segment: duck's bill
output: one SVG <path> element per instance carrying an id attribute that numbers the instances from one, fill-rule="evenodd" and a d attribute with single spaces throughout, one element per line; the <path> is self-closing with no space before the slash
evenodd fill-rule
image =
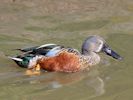
<path id="1" fill-rule="evenodd" d="M 102 51 L 106 53 L 108 55 L 118 60 L 122 60 L 122 57 L 114 51 L 113 51 L 106 43 L 103 47 Z"/>

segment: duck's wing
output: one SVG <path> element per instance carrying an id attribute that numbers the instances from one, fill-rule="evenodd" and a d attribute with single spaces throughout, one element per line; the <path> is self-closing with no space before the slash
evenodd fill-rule
<path id="1" fill-rule="evenodd" d="M 31 47 L 27 48 L 17 49 L 15 50 L 19 50 L 25 54 L 29 54 L 40 55 L 44 55 L 52 49 L 59 46 L 60 45 L 55 44 L 43 44 L 45 45 Z M 62 46 L 60 46 L 60 47 L 61 47 Z"/>
<path id="2" fill-rule="evenodd" d="M 41 55 L 45 55 L 49 52 L 52 51 L 56 51 L 58 48 L 58 50 L 62 48 L 63 48 L 63 46 L 55 44 L 45 44 L 47 45 L 42 45 L 37 48 L 33 50 L 32 54 Z"/>
<path id="3" fill-rule="evenodd" d="M 70 53 L 74 53 L 76 55 L 80 55 L 81 53 L 76 49 L 68 47 L 66 48 L 62 46 L 57 46 L 48 51 L 45 55 L 47 57 L 52 57 L 56 56 L 62 52 L 64 51 Z"/>

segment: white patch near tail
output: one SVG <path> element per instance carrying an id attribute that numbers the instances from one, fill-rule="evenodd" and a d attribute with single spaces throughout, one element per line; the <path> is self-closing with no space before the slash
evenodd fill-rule
<path id="1" fill-rule="evenodd" d="M 29 62 L 28 68 L 34 68 L 32 67 L 36 66 L 38 60 L 42 58 L 43 57 L 45 56 L 40 55 L 36 55 L 38 56 L 33 57 Z"/>
<path id="2" fill-rule="evenodd" d="M 99 52 L 102 50 L 104 44 L 102 40 L 99 40 L 99 43 L 101 43 L 97 49 L 97 50 L 94 51 Z"/>

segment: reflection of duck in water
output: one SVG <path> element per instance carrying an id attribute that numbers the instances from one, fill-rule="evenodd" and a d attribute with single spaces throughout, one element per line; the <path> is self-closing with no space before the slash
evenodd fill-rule
<path id="1" fill-rule="evenodd" d="M 39 47 L 35 47 L 23 49 L 19 49 L 24 52 L 25 52 L 25 54 L 15 57 L 9 57 L 12 59 L 20 66 L 22 67 L 26 67 L 29 69 L 36 70 L 40 70 L 40 68 L 41 68 L 47 71 L 67 72 L 75 72 L 89 68 L 94 65 L 98 64 L 100 61 L 100 57 L 98 54 L 99 52 L 103 52 L 110 56 L 111 56 L 116 59 L 120 60 L 122 59 L 117 53 L 110 49 L 108 45 L 106 44 L 104 39 L 103 39 L 99 36 L 89 36 L 84 42 L 82 46 L 82 53 L 79 53 L 79 51 L 75 49 L 71 48 L 67 48 L 54 44 L 49 44 L 43 45 Z"/>
<path id="2" fill-rule="evenodd" d="M 43 91 L 51 91 L 51 92 L 55 91 L 60 88 L 69 88 L 69 90 L 73 90 L 72 91 L 76 89 L 77 90 L 81 90 L 82 92 L 82 88 L 78 88 L 81 87 L 86 88 L 86 90 L 84 92 L 88 94 L 87 98 L 92 98 L 98 96 L 103 95 L 105 91 L 104 88 L 104 81 L 99 77 L 99 73 L 97 69 L 95 68 L 97 67 L 93 68 L 88 74 L 88 71 L 87 70 L 69 74 L 67 73 L 59 73 L 55 72 L 49 73 L 44 73 L 40 75 L 42 76 L 38 77 L 32 77 L 32 79 L 26 80 L 29 84 L 30 81 L 30 84 L 36 84 L 40 83 L 43 84 L 41 87 L 34 90 L 35 94 L 37 91 L 37 93 Z M 23 84 L 22 82 L 21 84 Z M 82 93 L 81 94 L 82 96 Z"/>

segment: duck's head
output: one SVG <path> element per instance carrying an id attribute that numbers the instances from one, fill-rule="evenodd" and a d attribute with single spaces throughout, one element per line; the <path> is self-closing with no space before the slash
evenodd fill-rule
<path id="1" fill-rule="evenodd" d="M 111 56 L 116 59 L 121 60 L 122 58 L 122 57 L 110 48 L 102 37 L 98 36 L 91 36 L 87 38 L 84 42 L 82 46 L 82 53 L 85 55 L 87 55 L 92 52 L 96 53 L 103 52 L 108 55 Z"/>

